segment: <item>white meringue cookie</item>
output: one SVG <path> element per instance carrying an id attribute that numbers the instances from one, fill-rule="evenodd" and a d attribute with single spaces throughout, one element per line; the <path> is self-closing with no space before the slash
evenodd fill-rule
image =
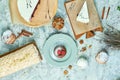
<path id="1" fill-rule="evenodd" d="M 84 58 L 80 58 L 77 62 L 77 64 L 80 68 L 81 69 L 85 69 L 88 65 L 88 61 Z"/>

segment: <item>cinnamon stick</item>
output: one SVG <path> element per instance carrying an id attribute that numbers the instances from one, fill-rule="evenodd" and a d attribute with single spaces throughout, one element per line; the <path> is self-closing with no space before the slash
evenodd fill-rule
<path id="1" fill-rule="evenodd" d="M 22 30 L 22 34 L 25 36 L 29 37 L 30 35 L 34 35 L 32 33 L 25 30 Z"/>
<path id="2" fill-rule="evenodd" d="M 101 17 L 103 20 L 105 12 L 105 7 L 104 5 L 102 12 L 102 17 Z"/>
<path id="3" fill-rule="evenodd" d="M 109 7 L 107 12 L 106 19 L 108 18 L 109 12 L 110 11 L 110 7 Z"/>
<path id="4" fill-rule="evenodd" d="M 21 33 L 20 32 L 16 39 L 22 36 L 26 36 L 29 37 L 30 35 L 34 35 L 32 33 L 25 30 L 22 30 Z"/>

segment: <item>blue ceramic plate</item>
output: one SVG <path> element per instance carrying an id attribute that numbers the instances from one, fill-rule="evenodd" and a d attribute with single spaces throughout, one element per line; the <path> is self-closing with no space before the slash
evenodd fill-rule
<path id="1" fill-rule="evenodd" d="M 56 34 L 55 34 L 49 37 L 46 41 L 43 47 L 43 54 L 45 58 L 48 63 L 54 66 L 60 67 L 67 66 L 71 64 L 76 61 L 77 57 L 77 45 L 74 39 L 70 36 L 66 34 L 60 33 Z M 64 57 L 60 58 L 59 58 L 54 55 L 54 50 L 56 46 L 58 46 L 61 45 L 65 47 L 66 49 L 66 55 Z"/>

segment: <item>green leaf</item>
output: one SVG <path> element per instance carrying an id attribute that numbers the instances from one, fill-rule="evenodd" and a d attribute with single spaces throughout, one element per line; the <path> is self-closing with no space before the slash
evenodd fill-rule
<path id="1" fill-rule="evenodd" d="M 120 11 L 120 6 L 118 6 L 117 9 L 118 10 Z"/>

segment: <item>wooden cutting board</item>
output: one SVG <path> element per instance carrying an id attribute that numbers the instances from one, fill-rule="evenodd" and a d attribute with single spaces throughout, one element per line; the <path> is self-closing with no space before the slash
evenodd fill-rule
<path id="1" fill-rule="evenodd" d="M 26 45 L 19 48 L 15 50 L 10 52 L 3 55 L 0 55 L 0 77 L 3 77 L 13 73 L 20 70 L 35 64 L 39 63 L 42 59 L 42 58 L 39 51 L 38 50 L 38 49 L 35 43 L 30 43 Z"/>
<path id="2" fill-rule="evenodd" d="M 23 24 L 30 27 L 38 27 L 46 24 L 50 22 L 55 15 L 57 10 L 58 4 L 58 0 L 39 0 L 38 3 L 33 11 L 34 14 L 32 16 L 29 22 L 22 17 L 19 10 L 18 5 L 18 0 L 9 0 L 9 5 L 11 17 L 12 22 L 15 24 Z M 21 11 L 24 12 L 25 14 L 30 12 L 27 12 L 27 10 L 26 8 L 26 11 Z M 28 6 L 26 4 L 23 5 Z M 33 1 L 31 4 L 32 6 Z M 24 0 L 22 1 L 27 1 L 25 0 Z"/>
<path id="3" fill-rule="evenodd" d="M 98 29 L 98 28 L 102 28 L 102 26 L 97 12 L 94 4 L 94 0 L 75 0 L 67 2 L 66 1 L 65 6 L 69 19 L 70 19 L 70 21 L 75 37 L 76 37 L 76 39 L 80 38 L 80 36 L 87 32 Z M 85 1 L 87 2 L 88 9 L 89 19 L 90 20 L 89 23 L 84 23 L 76 21 L 76 19 Z M 97 31 L 103 30 L 101 29 Z"/>

